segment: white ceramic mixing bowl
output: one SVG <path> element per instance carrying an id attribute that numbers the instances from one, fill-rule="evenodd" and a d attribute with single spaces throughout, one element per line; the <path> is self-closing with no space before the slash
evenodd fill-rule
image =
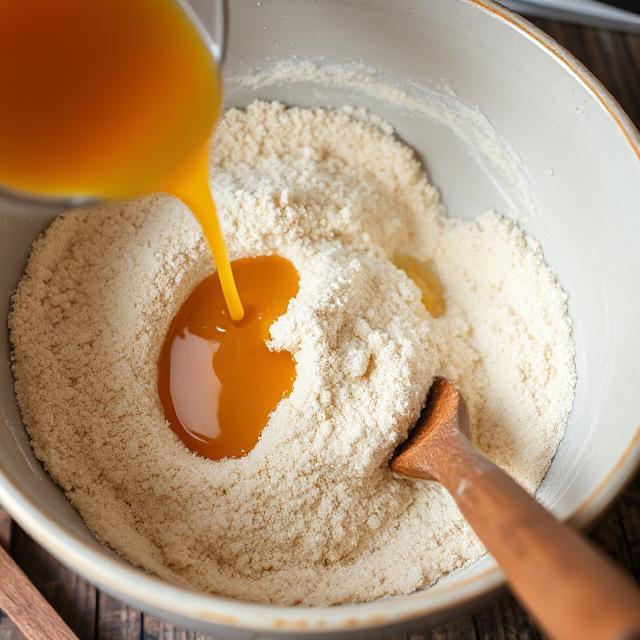
<path id="1" fill-rule="evenodd" d="M 619 492 L 637 465 L 640 454 L 640 335 L 637 322 L 640 306 L 636 293 L 640 276 L 640 141 L 636 130 L 606 91 L 579 63 L 540 31 L 494 4 L 483 0 L 264 0 L 236 0 L 232 3 L 229 59 L 227 69 L 227 104 L 244 104 L 257 97 L 304 105 L 363 105 L 382 115 L 420 152 L 452 215 L 470 217 L 490 207 L 517 218 L 525 229 L 541 241 L 546 256 L 570 296 L 570 311 L 574 320 L 579 380 L 575 405 L 564 439 L 538 495 L 559 516 L 582 526 L 593 520 Z M 471 606 L 502 583 L 501 573 L 488 558 L 424 591 L 367 604 L 311 609 L 258 606 L 177 588 L 129 566 L 97 542 L 33 456 L 14 400 L 5 321 L 0 326 L 0 501 L 28 533 L 63 562 L 101 588 L 138 607 L 187 626 L 231 637 L 339 635 L 436 623 Z M 6 317 L 10 294 L 22 272 L 31 242 L 50 220 L 52 213 L 4 202 L 0 210 L 0 315 Z"/>

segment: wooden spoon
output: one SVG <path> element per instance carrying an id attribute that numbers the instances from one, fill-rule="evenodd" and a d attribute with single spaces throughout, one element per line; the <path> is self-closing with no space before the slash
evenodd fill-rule
<path id="1" fill-rule="evenodd" d="M 28 640 L 78 640 L 76 635 L 70 630 L 56 612 L 30 581 L 4 549 L 0 545 L 0 607 L 13 621 Z"/>
<path id="2" fill-rule="evenodd" d="M 501 567 L 512 589 L 549 635 L 560 640 L 613 639 L 640 638 L 640 593 L 629 579 L 604 556 L 567 526 L 559 522 L 503 471 L 472 446 L 469 437 L 469 420 L 466 404 L 458 388 L 449 379 L 437 378 L 430 389 L 425 410 L 408 439 L 396 451 L 390 465 L 394 472 L 413 478 L 438 481 L 449 491 L 466 519 Z"/>

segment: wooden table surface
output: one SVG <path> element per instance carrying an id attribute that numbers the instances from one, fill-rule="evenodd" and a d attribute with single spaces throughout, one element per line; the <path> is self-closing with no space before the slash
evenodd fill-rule
<path id="1" fill-rule="evenodd" d="M 38 588 L 82 640 L 207 640 L 209 636 L 180 629 L 159 619 L 135 610 L 97 590 L 84 580 L 65 568 L 27 536 L 0 507 L 0 544 L 6 547 Z M 618 100 L 636 125 L 640 128 L 640 37 L 541 20 L 537 24 L 578 57 L 606 86 Z M 487 608 L 430 632 L 408 634 L 393 640 L 479 639 L 494 640 L 521 638 L 533 639 L 542 637 L 523 610 L 505 590 Z M 640 476 L 630 486 L 591 534 L 591 539 L 620 563 L 640 582 Z M 0 611 L 0 640 L 17 640 L 23 637 Z"/>

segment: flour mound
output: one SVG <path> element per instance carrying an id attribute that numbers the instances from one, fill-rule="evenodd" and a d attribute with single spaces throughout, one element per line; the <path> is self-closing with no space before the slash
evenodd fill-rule
<path id="1" fill-rule="evenodd" d="M 174 583 L 246 600 L 284 604 L 321 605 L 360 601 L 412 591 L 481 556 L 483 549 L 444 490 L 434 483 L 414 483 L 391 475 L 386 463 L 417 418 L 434 375 L 448 375 L 461 385 L 469 404 L 476 443 L 530 491 L 542 480 L 561 437 L 572 402 L 575 375 L 573 344 L 565 297 L 537 246 L 508 221 L 491 212 L 469 223 L 448 219 L 413 152 L 394 137 L 389 126 L 359 110 L 288 109 L 279 104 L 258 102 L 243 110 L 229 110 L 217 129 L 210 175 L 232 258 L 277 254 L 292 260 L 300 275 L 299 292 L 271 329 L 270 349 L 292 351 L 297 365 L 293 390 L 272 413 L 255 449 L 242 459 L 212 462 L 189 452 L 168 427 L 156 390 L 157 360 L 170 321 L 193 287 L 211 271 L 210 258 L 198 226 L 178 201 L 158 196 L 65 213 L 36 241 L 24 276 L 15 294 L 10 321 L 16 394 L 35 452 L 98 537 L 131 562 Z M 397 252 L 433 261 L 446 289 L 447 314 L 434 320 L 422 306 L 418 289 L 390 260 Z"/>

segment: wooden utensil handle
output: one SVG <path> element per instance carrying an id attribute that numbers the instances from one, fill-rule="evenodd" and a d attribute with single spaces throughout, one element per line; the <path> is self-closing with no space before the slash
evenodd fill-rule
<path id="1" fill-rule="evenodd" d="M 0 545 L 0 607 L 14 622 L 28 640 L 78 640 L 77 636 L 70 630 L 56 612 L 35 587 L 4 549 Z"/>
<path id="2" fill-rule="evenodd" d="M 623 639 L 640 638 L 640 592 L 610 561 L 571 529 L 559 522 L 504 472 L 473 447 L 465 435 L 458 432 L 439 442 L 434 442 L 429 450 L 429 470 L 450 492 L 467 520 L 503 569 L 513 590 L 551 636 L 560 639 Z"/>

